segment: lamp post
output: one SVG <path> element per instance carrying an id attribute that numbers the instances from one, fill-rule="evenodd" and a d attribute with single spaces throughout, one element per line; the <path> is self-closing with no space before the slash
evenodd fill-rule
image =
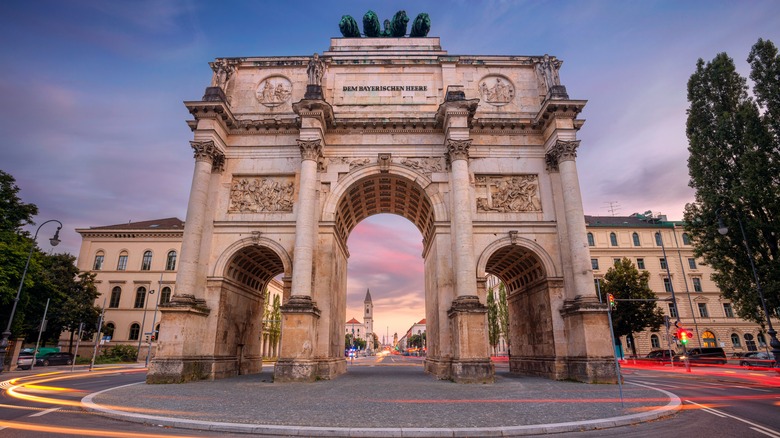
<path id="1" fill-rule="evenodd" d="M 6 352 L 8 346 L 11 333 L 11 327 L 26 275 L 33 252 L 36 246 L 37 235 L 41 228 L 46 224 L 52 222 L 57 222 L 59 226 L 56 231 L 54 236 L 50 239 L 50 243 L 53 247 L 58 245 L 60 243 L 59 236 L 59 232 L 63 225 L 59 220 L 49 220 L 39 225 L 35 233 L 30 251 L 23 272 L 18 290 L 13 303 L 6 330 L 2 334 L 2 339 L 0 342 L 0 374 L 3 371 Z"/>
<path id="2" fill-rule="evenodd" d="M 138 348 L 136 361 L 140 358 L 140 350 L 143 338 L 144 333 L 144 329 L 146 314 L 148 306 L 148 297 L 144 296 L 144 310 L 143 314 L 142 323 L 139 331 Z M 156 292 L 154 290 L 150 290 L 147 295 L 152 295 Z"/>
<path id="3" fill-rule="evenodd" d="M 753 259 L 753 253 L 749 245 L 747 238 L 740 216 L 737 214 L 736 216 L 740 229 L 743 241 L 747 254 L 761 304 L 768 328 L 767 333 L 770 337 L 770 344 L 774 358 L 776 363 L 780 364 L 780 342 L 777 337 L 777 334 L 772 325 L 770 314 L 768 311 L 756 269 Z M 718 223 L 718 233 L 725 236 L 729 231 L 720 214 L 720 207 L 715 213 Z"/>

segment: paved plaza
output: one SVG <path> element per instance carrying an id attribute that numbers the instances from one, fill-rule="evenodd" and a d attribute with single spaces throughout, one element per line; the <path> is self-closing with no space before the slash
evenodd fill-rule
<path id="1" fill-rule="evenodd" d="M 363 358 L 349 365 L 347 373 L 335 379 L 306 383 L 272 383 L 273 368 L 265 365 L 262 373 L 220 380 L 168 385 L 135 384 L 103 392 L 84 400 L 88 407 L 126 420 L 186 428 L 271 435 L 328 436 L 511 436 L 610 427 L 654 419 L 675 412 L 680 400 L 666 392 L 630 384 L 623 385 L 623 406 L 617 385 L 596 385 L 511 375 L 499 364 L 494 384 L 460 384 L 436 379 L 424 373 L 420 364 L 384 365 L 379 358 Z"/>

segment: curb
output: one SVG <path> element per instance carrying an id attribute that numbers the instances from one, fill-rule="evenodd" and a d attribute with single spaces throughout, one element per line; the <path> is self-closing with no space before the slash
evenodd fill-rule
<path id="1" fill-rule="evenodd" d="M 107 389 L 86 396 L 80 401 L 86 410 L 109 417 L 126 421 L 185 429 L 231 433 L 255 434 L 269 436 L 350 437 L 492 437 L 522 436 L 583 431 L 625 426 L 653 420 L 675 413 L 680 408 L 681 402 L 679 397 L 667 391 L 649 386 L 635 383 L 630 384 L 658 391 L 670 398 L 667 405 L 645 412 L 629 415 L 584 421 L 516 426 L 479 427 L 471 428 L 360 428 L 264 425 L 240 423 L 203 421 L 134 413 L 109 408 L 93 402 L 94 397 L 113 390 L 144 383 L 140 382 Z"/>

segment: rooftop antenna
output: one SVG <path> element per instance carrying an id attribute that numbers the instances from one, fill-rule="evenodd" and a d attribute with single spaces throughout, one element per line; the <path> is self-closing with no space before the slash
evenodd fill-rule
<path id="1" fill-rule="evenodd" d="M 605 207 L 610 213 L 613 218 L 619 212 L 620 208 L 619 201 L 608 201 L 604 203 L 608 205 Z"/>

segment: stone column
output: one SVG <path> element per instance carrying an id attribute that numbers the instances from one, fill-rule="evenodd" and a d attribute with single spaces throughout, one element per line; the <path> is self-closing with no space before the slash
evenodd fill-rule
<path id="1" fill-rule="evenodd" d="M 473 240 L 473 226 L 471 212 L 469 172 L 468 165 L 468 153 L 472 140 L 459 140 L 447 139 L 448 152 L 451 164 L 452 180 L 452 226 L 454 255 L 454 266 L 456 285 L 456 297 L 477 296 L 476 271 Z"/>
<path id="2" fill-rule="evenodd" d="M 316 191 L 317 175 L 317 162 L 322 150 L 320 139 L 314 140 L 297 140 L 302 156 L 296 223 L 296 233 L 293 260 L 292 286 L 291 297 L 307 296 L 311 300 L 312 274 L 313 258 L 317 224 L 315 214 L 318 203 Z"/>
<path id="3" fill-rule="evenodd" d="M 214 164 L 224 161 L 224 155 L 218 150 L 213 141 L 192 141 L 190 143 L 194 151 L 195 165 L 183 234 L 181 252 L 176 281 L 176 291 L 172 300 L 176 300 L 176 295 L 189 295 L 203 298 L 203 291 L 195 291 L 200 249 L 202 241 L 209 184 Z"/>

